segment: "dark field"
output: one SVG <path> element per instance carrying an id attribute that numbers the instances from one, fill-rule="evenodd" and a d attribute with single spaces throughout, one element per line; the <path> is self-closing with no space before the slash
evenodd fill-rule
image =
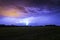
<path id="1" fill-rule="evenodd" d="M 0 27 L 0 40 L 60 40 L 60 27 Z"/>

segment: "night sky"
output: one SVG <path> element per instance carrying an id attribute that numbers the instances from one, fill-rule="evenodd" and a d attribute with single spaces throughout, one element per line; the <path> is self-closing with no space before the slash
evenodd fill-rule
<path id="1" fill-rule="evenodd" d="M 11 25 L 26 25 L 30 26 L 28 25 L 34 26 L 38 25 L 36 26 L 41 25 L 60 25 L 60 0 L 0 0 L 0 24 Z"/>

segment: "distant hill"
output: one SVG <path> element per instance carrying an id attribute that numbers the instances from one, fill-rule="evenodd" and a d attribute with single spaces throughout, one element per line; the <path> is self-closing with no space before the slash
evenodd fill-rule
<path id="1" fill-rule="evenodd" d="M 60 26 L 53 25 L 49 25 L 41 26 L 43 25 L 37 26 L 20 26 L 12 25 L 8 25 L 0 24 L 0 27 L 58 27 Z"/>

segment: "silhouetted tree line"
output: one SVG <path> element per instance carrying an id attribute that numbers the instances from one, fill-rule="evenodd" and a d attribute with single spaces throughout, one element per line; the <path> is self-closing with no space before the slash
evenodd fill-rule
<path id="1" fill-rule="evenodd" d="M 49 25 L 41 26 L 42 25 L 38 26 L 20 26 L 12 25 L 8 25 L 0 24 L 0 27 L 60 27 L 60 26 L 53 25 Z"/>

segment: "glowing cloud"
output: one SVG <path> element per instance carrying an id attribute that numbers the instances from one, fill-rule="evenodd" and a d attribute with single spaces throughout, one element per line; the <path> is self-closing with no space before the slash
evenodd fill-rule
<path id="1" fill-rule="evenodd" d="M 34 17 L 29 17 L 27 18 L 21 19 L 17 22 L 15 23 L 22 23 L 26 25 L 28 25 L 33 21 Z"/>
<path id="2" fill-rule="evenodd" d="M 10 9 L 8 10 L 3 10 L 2 13 L 3 16 L 14 17 L 19 17 L 19 14 L 18 14 L 16 9 Z"/>
<path id="3" fill-rule="evenodd" d="M 18 7 L 14 6 L 16 7 L 1 7 L 0 11 L 1 9 L 0 14 L 0 15 L 8 17 L 22 17 L 28 15 L 26 14 L 27 12 L 24 7 Z"/>

